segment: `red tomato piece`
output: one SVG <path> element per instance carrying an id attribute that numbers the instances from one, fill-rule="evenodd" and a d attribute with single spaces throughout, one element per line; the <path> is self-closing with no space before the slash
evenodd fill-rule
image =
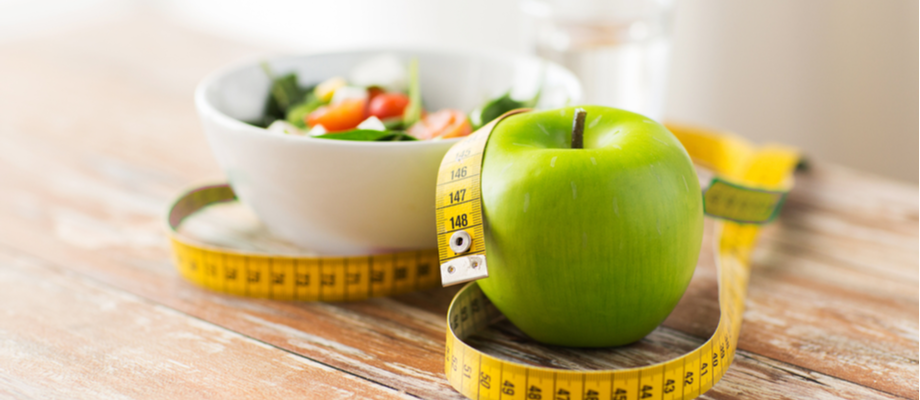
<path id="1" fill-rule="evenodd" d="M 425 115 L 420 121 L 414 124 L 408 129 L 407 133 L 419 139 L 424 140 L 436 138 L 440 138 L 444 139 L 458 137 L 466 136 L 472 133 L 472 127 L 466 116 L 462 111 L 450 109 L 444 109 L 433 113 Z"/>
<path id="2" fill-rule="evenodd" d="M 312 127 L 318 124 L 323 125 L 327 132 L 334 132 L 350 130 L 358 126 L 366 117 L 365 109 L 366 99 L 349 99 L 333 105 L 323 106 L 310 113 L 306 118 L 306 122 L 308 126 Z"/>
<path id="3" fill-rule="evenodd" d="M 382 88 L 378 87 L 371 87 L 367 89 L 368 93 L 368 97 L 369 101 L 371 101 L 377 96 L 386 92 Z"/>
<path id="4" fill-rule="evenodd" d="M 401 93 L 382 93 L 373 97 L 369 105 L 369 114 L 377 117 L 380 119 L 402 116 L 409 102 L 409 97 Z"/>

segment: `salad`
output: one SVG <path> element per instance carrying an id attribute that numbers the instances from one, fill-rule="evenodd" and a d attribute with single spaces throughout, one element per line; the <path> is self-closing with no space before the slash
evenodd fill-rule
<path id="1" fill-rule="evenodd" d="M 272 133 L 305 136 L 320 139 L 367 141 L 395 141 L 438 140 L 466 136 L 506 112 L 518 108 L 535 107 L 543 88 L 538 89 L 533 98 L 524 101 L 513 99 L 510 90 L 500 96 L 490 100 L 468 114 L 460 110 L 447 108 L 430 112 L 423 107 L 418 76 L 418 62 L 413 58 L 406 67 L 396 56 L 384 55 L 364 62 L 352 70 L 347 80 L 342 77 L 333 77 L 313 85 L 301 86 L 295 73 L 277 76 L 265 62 L 261 66 L 272 82 L 262 117 L 246 123 L 265 128 Z"/>

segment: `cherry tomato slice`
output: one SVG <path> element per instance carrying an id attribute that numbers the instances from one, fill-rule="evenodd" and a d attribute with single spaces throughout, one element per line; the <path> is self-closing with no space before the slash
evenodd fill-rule
<path id="1" fill-rule="evenodd" d="M 419 139 L 424 140 L 436 138 L 440 138 L 444 139 L 458 137 L 466 136 L 472 133 L 472 127 L 462 111 L 449 109 L 444 109 L 434 113 L 428 114 L 415 124 L 408 129 L 407 133 Z"/>
<path id="2" fill-rule="evenodd" d="M 369 105 L 369 114 L 378 118 L 383 119 L 402 116 L 409 102 L 409 97 L 401 93 L 381 93 L 373 97 Z"/>
<path id="3" fill-rule="evenodd" d="M 376 87 L 370 87 L 367 89 L 369 102 L 370 101 L 371 101 L 376 97 L 381 94 L 382 94 L 386 93 L 384 89 L 374 86 Z"/>
<path id="4" fill-rule="evenodd" d="M 356 128 L 366 117 L 365 109 L 366 99 L 348 99 L 337 104 L 321 107 L 308 114 L 306 118 L 307 125 L 311 127 L 320 124 L 329 132 L 345 131 Z"/>

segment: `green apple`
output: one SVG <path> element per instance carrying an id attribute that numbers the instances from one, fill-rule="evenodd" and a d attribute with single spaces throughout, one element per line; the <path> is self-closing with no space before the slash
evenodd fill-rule
<path id="1" fill-rule="evenodd" d="M 482 177 L 482 200 L 486 227 L 487 263 L 490 277 L 477 281 L 485 294 L 519 329 L 534 339 L 547 344 L 580 347 L 602 347 L 628 344 L 646 336 L 668 316 L 686 290 L 698 260 L 703 231 L 703 211 L 701 191 L 693 165 L 684 147 L 664 126 L 638 114 L 608 107 L 585 106 L 584 133 L 574 135 L 583 141 L 583 148 L 572 148 L 574 108 L 519 114 L 501 121 L 494 130 L 485 150 Z"/>

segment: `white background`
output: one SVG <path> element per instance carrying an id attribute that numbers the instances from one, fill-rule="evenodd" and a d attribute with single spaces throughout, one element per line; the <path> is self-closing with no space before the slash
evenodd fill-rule
<path id="1" fill-rule="evenodd" d="M 666 119 L 697 123 L 735 131 L 756 141 L 779 141 L 798 146 L 817 158 L 911 182 L 918 183 L 918 137 L 918 2 L 914 0 L 678 0 L 675 12 L 671 74 Z M 268 50 L 300 51 L 393 45 L 410 45 L 489 48 L 526 53 L 531 50 L 524 31 L 525 17 L 520 13 L 517 0 L 381 0 L 315 1 L 266 0 L 255 2 L 232 0 L 147 1 L 141 0 L 0 0 L 0 42 L 106 21 L 130 13 L 158 13 L 192 28 L 264 46 Z"/>

